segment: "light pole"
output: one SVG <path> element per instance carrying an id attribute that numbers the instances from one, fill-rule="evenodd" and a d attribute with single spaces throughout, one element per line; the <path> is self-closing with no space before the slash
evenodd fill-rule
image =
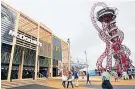
<path id="1" fill-rule="evenodd" d="M 69 47 L 68 55 L 69 59 L 69 72 L 70 70 L 71 64 L 70 66 L 71 61 L 70 50 L 70 39 L 68 38 L 67 40 Z"/>
<path id="2" fill-rule="evenodd" d="M 88 72 L 88 65 L 87 56 L 87 52 L 85 50 L 84 52 L 86 56 L 86 60 L 87 68 L 87 74 Z"/>

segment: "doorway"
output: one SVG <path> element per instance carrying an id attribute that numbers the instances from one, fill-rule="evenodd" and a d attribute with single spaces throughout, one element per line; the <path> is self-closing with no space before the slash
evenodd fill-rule
<path id="1" fill-rule="evenodd" d="M 8 74 L 8 67 L 10 66 L 1 64 L 1 80 L 7 80 Z"/>
<path id="2" fill-rule="evenodd" d="M 40 69 L 39 73 L 43 75 L 44 77 L 48 77 L 48 67 L 40 67 Z"/>
<path id="3" fill-rule="evenodd" d="M 56 77 L 58 74 L 58 70 L 57 72 L 58 68 L 53 68 L 53 77 Z"/>
<path id="4" fill-rule="evenodd" d="M 14 65 L 13 63 L 11 74 L 11 79 L 18 79 L 19 67 L 19 65 Z"/>
<path id="5" fill-rule="evenodd" d="M 34 78 L 34 67 L 26 66 L 24 66 L 23 71 L 22 79 L 23 77 L 23 79 L 28 78 Z"/>

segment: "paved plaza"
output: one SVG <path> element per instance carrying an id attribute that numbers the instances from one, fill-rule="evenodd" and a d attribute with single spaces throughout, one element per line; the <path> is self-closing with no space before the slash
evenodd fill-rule
<path id="1" fill-rule="evenodd" d="M 30 80 L 20 81 L 17 80 L 10 83 L 5 83 L 7 82 L 3 83 L 2 81 L 2 89 L 64 89 L 61 84 L 61 80 L 60 77 L 59 78 L 55 78 L 47 80 L 44 79 L 35 81 L 36 80 Z M 90 85 L 86 84 L 86 82 L 87 81 L 83 80 L 80 79 L 79 83 L 79 87 L 75 87 L 74 89 L 102 89 L 101 87 L 101 83 L 102 83 L 99 76 L 95 76 L 97 77 L 92 77 L 92 84 Z M 135 89 L 135 80 L 122 80 L 122 79 L 117 82 L 114 82 L 114 80 L 112 77 L 111 82 L 113 86 L 113 89 Z M 11 86 L 7 87 L 4 88 L 5 85 L 4 84 L 8 85 L 6 86 L 10 85 Z M 20 83 L 21 84 L 19 87 L 19 81 Z M 71 87 L 67 88 L 70 89 L 71 89 Z M 16 86 L 13 85 L 17 84 L 16 85 Z M 74 84 L 74 81 L 73 82 Z"/>
<path id="2" fill-rule="evenodd" d="M 113 89 L 135 89 L 135 85 L 133 86 L 129 85 L 131 86 L 119 85 L 113 85 Z M 101 86 L 102 85 L 89 85 L 91 86 L 87 85 L 81 85 L 82 87 L 95 89 L 102 89 Z"/>
<path id="3" fill-rule="evenodd" d="M 112 78 L 111 82 L 113 86 L 114 89 L 135 89 L 135 80 L 119 80 L 119 82 L 114 82 L 114 81 Z M 75 87 L 75 89 L 103 89 L 101 87 L 101 83 L 103 82 L 99 81 L 98 77 L 97 80 L 92 80 L 92 84 L 90 85 L 86 84 L 86 81 L 81 80 L 79 83 L 79 87 Z M 53 81 L 53 80 L 49 82 L 48 81 L 47 86 L 52 86 L 52 84 L 55 88 L 62 89 L 63 89 L 61 84 L 61 80 L 57 80 Z M 95 76 L 94 79 L 96 79 Z M 40 84 L 43 85 L 43 83 Z M 71 88 L 72 87 L 68 88 L 71 89 Z"/>
<path id="4" fill-rule="evenodd" d="M 22 87 L 8 88 L 11 89 L 58 89 L 60 88 L 55 88 L 46 86 L 38 85 L 34 84 L 34 85 L 20 86 Z M 83 84 L 85 85 L 80 85 L 83 87 L 75 87 L 75 89 L 102 89 L 100 85 L 87 85 Z M 116 85 L 112 87 L 114 88 L 112 89 L 135 89 L 135 86 L 128 86 L 120 85 Z M 69 89 L 71 89 L 70 87 Z M 62 89 L 62 88 L 61 87 L 61 89 Z"/>

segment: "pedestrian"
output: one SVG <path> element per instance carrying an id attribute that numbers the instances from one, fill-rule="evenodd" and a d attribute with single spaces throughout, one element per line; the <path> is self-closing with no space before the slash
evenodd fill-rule
<path id="1" fill-rule="evenodd" d="M 33 70 L 32 75 L 34 81 L 35 78 L 35 72 Z"/>
<path id="2" fill-rule="evenodd" d="M 126 80 L 127 80 L 127 72 L 125 71 L 123 71 L 123 79 Z"/>
<path id="3" fill-rule="evenodd" d="M 67 88 L 69 87 L 69 82 L 71 85 L 73 89 L 74 87 L 72 81 L 72 75 L 70 71 L 68 77 L 67 81 L 68 79 Z"/>
<path id="4" fill-rule="evenodd" d="M 79 75 L 77 71 L 75 71 L 74 78 L 75 82 L 75 86 L 78 87 L 78 81 Z"/>
<path id="5" fill-rule="evenodd" d="M 114 71 L 113 74 L 115 81 L 115 82 L 118 81 L 118 75 L 116 71 Z"/>
<path id="6" fill-rule="evenodd" d="M 90 77 L 88 71 L 87 74 L 87 83 L 85 84 L 88 84 L 88 81 L 90 85 L 91 83 L 89 77 Z"/>
<path id="7" fill-rule="evenodd" d="M 132 73 L 133 78 L 135 79 L 135 70 L 133 70 Z"/>
<path id="8" fill-rule="evenodd" d="M 121 76 L 121 75 L 119 71 L 117 71 L 117 73 L 120 80 Z"/>
<path id="9" fill-rule="evenodd" d="M 132 78 L 132 72 L 133 71 L 129 70 L 128 71 L 129 80 L 133 79 Z"/>
<path id="10" fill-rule="evenodd" d="M 62 84 L 64 88 L 65 89 L 66 88 L 66 84 L 67 78 L 65 73 L 63 73 L 62 78 Z"/>
<path id="11" fill-rule="evenodd" d="M 102 75 L 101 73 L 102 77 L 102 88 L 105 89 L 113 89 L 113 88 L 110 82 L 110 78 L 111 74 L 110 74 L 108 69 L 107 72 L 104 68 Z"/>
<path id="12" fill-rule="evenodd" d="M 123 72 L 123 70 L 119 70 L 118 73 L 119 73 L 118 77 L 119 75 L 119 79 L 121 79 Z"/>

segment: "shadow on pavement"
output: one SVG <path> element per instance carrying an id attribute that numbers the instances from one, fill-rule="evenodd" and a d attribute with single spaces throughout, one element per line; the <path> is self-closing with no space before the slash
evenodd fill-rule
<path id="1" fill-rule="evenodd" d="M 46 86 L 45 86 L 34 84 L 31 85 L 23 86 L 12 88 L 7 88 L 10 89 L 57 89 L 59 88 L 54 88 Z"/>
<path id="2" fill-rule="evenodd" d="M 127 86 L 123 85 L 113 85 L 113 89 L 135 89 L 135 86 L 131 86 L 125 85 Z M 97 89 L 102 89 L 101 85 L 88 85 L 84 84 L 86 85 L 79 85 L 82 87 L 92 88 Z"/>

